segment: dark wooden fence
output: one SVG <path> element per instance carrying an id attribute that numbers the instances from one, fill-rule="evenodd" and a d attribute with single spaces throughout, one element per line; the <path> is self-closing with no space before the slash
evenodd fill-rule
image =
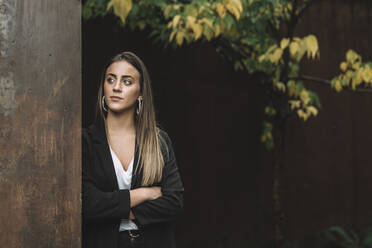
<path id="1" fill-rule="evenodd" d="M 0 234 L 0 246 L 12 248 L 39 248 L 43 247 L 76 248 L 80 247 L 80 230 L 81 153 L 80 131 L 81 123 L 81 13 L 80 0 L 34 0 L 30 1 L 16 0 L 1 0 L 0 5 L 0 46 L 1 50 L 0 63 Z"/>
<path id="2" fill-rule="evenodd" d="M 211 45 L 196 44 L 177 50 L 163 50 L 161 45 L 155 44 L 143 33 L 111 28 L 115 23 L 110 17 L 86 23 L 83 27 L 83 45 L 85 97 L 83 103 L 85 115 L 84 121 L 86 125 L 93 120 L 98 78 L 101 67 L 108 56 L 123 50 L 131 50 L 138 54 L 146 63 L 152 76 L 159 121 L 172 137 L 185 185 L 185 215 L 177 224 L 179 247 L 259 247 L 269 244 L 273 234 L 272 189 L 272 168 L 270 154 L 265 151 L 259 141 L 261 131 L 265 96 L 263 91 L 254 85 L 253 79 L 242 73 L 235 73 L 230 64 L 218 57 Z M 322 108 L 318 117 L 304 122 L 296 118 L 290 120 L 286 134 L 283 158 L 283 201 L 286 218 L 286 233 L 288 238 L 297 240 L 333 225 L 346 225 L 364 228 L 372 221 L 372 201 L 369 196 L 372 191 L 372 158 L 370 153 L 372 141 L 372 94 L 344 92 L 338 94 L 332 91 L 329 86 L 307 81 L 307 86 L 320 94 Z M 321 57 L 320 61 L 303 63 L 303 74 L 330 79 L 339 72 L 339 63 L 344 60 L 346 51 L 351 48 L 362 54 L 365 60 L 372 61 L 372 7 L 369 1 L 349 1 L 321 0 L 307 12 L 296 30 L 298 37 L 314 33 L 319 38 Z"/>
<path id="3" fill-rule="evenodd" d="M 286 142 L 285 167 L 284 171 L 286 190 L 285 194 L 286 210 L 289 232 L 295 237 L 302 237 L 307 233 L 314 232 L 335 224 L 359 227 L 365 227 L 372 224 L 372 201 L 370 197 L 372 190 L 372 159 L 371 155 L 372 131 L 372 93 L 361 93 L 344 92 L 337 94 L 329 90 L 329 87 L 308 81 L 307 85 L 320 94 L 322 108 L 319 117 L 304 124 L 299 121 L 292 121 L 288 127 Z M 304 74 L 330 79 L 340 72 L 339 65 L 341 61 L 345 61 L 345 55 L 348 49 L 352 49 L 360 53 L 365 61 L 372 61 L 372 2 L 368 1 L 322 1 L 312 7 L 298 27 L 297 33 L 301 36 L 312 32 L 318 37 L 320 44 L 321 57 L 320 61 L 304 64 Z"/>

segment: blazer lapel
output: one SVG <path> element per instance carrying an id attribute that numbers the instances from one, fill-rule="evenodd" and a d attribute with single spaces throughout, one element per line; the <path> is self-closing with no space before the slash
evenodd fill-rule
<path id="1" fill-rule="evenodd" d="M 96 144 L 98 147 L 98 152 L 97 156 L 99 157 L 101 164 L 106 175 L 109 180 L 107 180 L 110 185 L 108 186 L 113 190 L 119 190 L 116 174 L 109 146 L 106 135 L 105 126 L 104 120 L 100 120 L 96 122 L 94 126 L 94 130 L 97 135 L 94 136 L 94 140 Z"/>
<path id="2" fill-rule="evenodd" d="M 142 175 L 142 170 L 137 169 L 138 153 L 138 149 L 137 140 L 136 138 L 135 145 L 135 152 L 133 164 L 132 177 L 131 189 L 134 189 L 140 187 Z"/>

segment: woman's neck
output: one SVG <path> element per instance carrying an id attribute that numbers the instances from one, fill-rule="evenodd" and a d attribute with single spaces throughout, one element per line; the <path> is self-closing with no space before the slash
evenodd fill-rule
<path id="1" fill-rule="evenodd" d="M 134 113 L 131 111 L 123 113 L 116 113 L 109 111 L 108 115 L 107 113 L 106 123 L 107 131 L 111 134 L 109 135 L 124 134 L 135 134 L 136 128 L 135 129 L 135 124 L 133 116 Z"/>

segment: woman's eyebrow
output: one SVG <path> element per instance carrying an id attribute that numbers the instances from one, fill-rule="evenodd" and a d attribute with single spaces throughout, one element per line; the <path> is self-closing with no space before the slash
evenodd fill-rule
<path id="1" fill-rule="evenodd" d="M 118 77 L 116 75 L 112 73 L 109 73 L 105 75 L 107 76 L 105 77 L 110 76 L 111 76 L 115 78 Z"/>
<path id="2" fill-rule="evenodd" d="M 134 79 L 134 77 L 130 75 L 123 75 L 120 77 L 125 78 L 130 78 Z"/>
<path id="3" fill-rule="evenodd" d="M 134 79 L 134 77 L 130 75 L 122 75 L 121 78 L 130 78 Z M 115 78 L 117 78 L 117 76 L 116 75 L 112 73 L 109 73 L 105 76 L 108 77 L 106 76 L 111 76 Z"/>

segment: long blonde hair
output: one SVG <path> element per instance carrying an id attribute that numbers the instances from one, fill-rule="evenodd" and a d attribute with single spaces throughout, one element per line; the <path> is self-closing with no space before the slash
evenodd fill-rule
<path id="1" fill-rule="evenodd" d="M 160 182 L 162 177 L 162 172 L 164 165 L 164 159 L 161 150 L 161 145 L 166 145 L 166 143 L 159 134 L 159 131 L 157 127 L 151 87 L 151 81 L 147 70 L 141 59 L 131 52 L 122 52 L 111 58 L 108 64 L 104 67 L 98 92 L 97 107 L 96 112 L 98 118 L 106 119 L 107 113 L 103 110 L 102 99 L 104 95 L 104 87 L 105 76 L 107 69 L 112 63 L 120 61 L 126 61 L 137 69 L 140 75 L 140 89 L 142 97 L 142 101 L 141 108 L 138 115 L 135 112 L 136 137 L 136 141 L 138 149 L 138 156 L 136 170 L 137 171 L 143 170 L 142 185 L 145 186 L 149 186 L 156 182 Z M 139 107 L 137 102 L 136 110 Z"/>

